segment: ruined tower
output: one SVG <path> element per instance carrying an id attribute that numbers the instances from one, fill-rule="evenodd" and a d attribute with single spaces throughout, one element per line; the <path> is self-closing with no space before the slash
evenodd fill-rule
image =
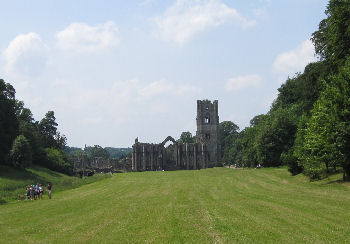
<path id="1" fill-rule="evenodd" d="M 197 127 L 196 138 L 198 143 L 203 141 L 207 145 L 207 149 L 209 156 L 209 162 L 208 166 L 211 167 L 215 166 L 220 160 L 220 151 L 219 130 L 219 126 L 218 105 L 218 101 L 216 100 L 212 102 L 208 100 L 197 100 Z"/>

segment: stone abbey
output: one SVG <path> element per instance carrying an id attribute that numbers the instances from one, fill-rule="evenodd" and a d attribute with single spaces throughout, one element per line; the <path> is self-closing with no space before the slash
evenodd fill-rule
<path id="1" fill-rule="evenodd" d="M 162 142 L 158 144 L 148 143 L 141 143 L 136 138 L 135 143 L 132 147 L 132 160 L 131 165 L 132 171 L 172 170 L 183 169 L 201 169 L 215 166 L 220 159 L 219 121 L 218 110 L 218 101 L 216 100 L 212 102 L 208 100 L 197 100 L 197 120 L 196 143 L 180 143 L 175 141 L 173 137 L 169 136 Z M 173 143 L 167 147 L 164 146 L 168 142 Z"/>
<path id="2" fill-rule="evenodd" d="M 219 121 L 218 110 L 218 100 L 212 102 L 208 100 L 197 100 L 197 120 L 196 143 L 181 143 L 176 141 L 173 137 L 169 136 L 162 142 L 158 144 L 148 143 L 141 143 L 136 138 L 135 143 L 132 147 L 132 158 L 115 159 L 93 158 L 88 158 L 86 154 L 70 159 L 74 164 L 74 172 L 82 175 L 91 174 L 98 172 L 119 172 L 165 170 L 190 169 L 201 169 L 215 166 L 220 159 Z M 166 147 L 167 142 L 173 143 Z"/>

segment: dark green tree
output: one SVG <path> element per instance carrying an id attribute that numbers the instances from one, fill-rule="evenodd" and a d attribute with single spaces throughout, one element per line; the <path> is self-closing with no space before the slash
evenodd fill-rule
<path id="1" fill-rule="evenodd" d="M 97 157 L 101 157 L 106 159 L 110 157 L 109 152 L 105 149 L 98 145 L 94 145 L 94 147 L 92 147 L 90 156 L 93 158 Z"/>
<path id="2" fill-rule="evenodd" d="M 226 164 L 230 164 L 233 160 L 232 156 L 231 158 L 229 152 L 233 145 L 235 140 L 238 137 L 239 133 L 239 127 L 234 123 L 230 121 L 224 121 L 219 124 L 219 132 L 221 148 L 221 157 L 222 161 L 228 163 Z"/>
<path id="3" fill-rule="evenodd" d="M 18 135 L 20 136 L 17 136 L 13 143 L 12 150 L 11 148 L 10 155 L 12 164 L 16 167 L 24 168 L 30 166 L 32 163 L 32 154 L 29 142 L 28 141 L 23 135 Z"/>
<path id="4" fill-rule="evenodd" d="M 315 50 L 318 55 L 323 59 L 327 60 L 334 66 L 339 66 L 339 64 L 342 64 L 345 59 L 350 53 L 350 0 L 330 0 L 325 12 L 328 17 L 320 22 L 318 30 L 312 34 L 312 40 L 315 46 Z"/>
<path id="5" fill-rule="evenodd" d="M 56 148 L 63 151 L 66 144 L 66 138 L 65 136 L 60 134 L 57 129 L 58 123 L 57 125 L 56 119 L 54 115 L 54 111 L 48 111 L 43 119 L 39 122 L 38 127 L 40 132 L 42 136 L 42 146 L 45 148 Z"/>
<path id="6" fill-rule="evenodd" d="M 72 174 L 73 170 L 73 168 L 72 164 L 68 161 L 67 156 L 65 153 L 58 149 L 52 148 L 45 148 L 46 158 L 46 167 L 52 170 L 57 171 L 68 174 Z"/>
<path id="7" fill-rule="evenodd" d="M 11 149 L 13 141 L 18 134 L 18 123 L 15 112 L 16 101 L 15 98 L 15 90 L 11 84 L 3 82 L 5 81 L 0 78 L 0 164 L 3 164 L 7 162 L 9 152 Z"/>
<path id="8" fill-rule="evenodd" d="M 331 77 L 330 82 L 322 93 L 315 105 L 310 119 L 305 130 L 304 137 L 304 142 L 297 155 L 304 169 L 304 173 L 312 179 L 318 179 L 327 174 L 330 167 L 342 166 L 344 174 L 344 179 L 350 179 L 350 85 L 350 57 L 343 68 L 341 68 L 338 75 Z"/>
<path id="9" fill-rule="evenodd" d="M 196 140 L 195 139 L 189 131 L 185 132 L 182 132 L 179 140 L 178 141 L 178 142 L 183 143 L 194 143 Z"/>

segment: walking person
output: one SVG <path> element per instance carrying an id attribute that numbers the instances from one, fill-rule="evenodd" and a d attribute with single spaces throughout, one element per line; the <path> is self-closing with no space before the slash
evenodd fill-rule
<path id="1" fill-rule="evenodd" d="M 51 199 L 52 189 L 52 183 L 50 182 L 48 182 L 47 186 L 47 190 L 49 198 L 50 199 Z"/>

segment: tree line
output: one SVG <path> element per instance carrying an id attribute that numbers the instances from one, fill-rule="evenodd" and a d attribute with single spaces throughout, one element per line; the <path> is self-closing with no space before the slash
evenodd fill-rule
<path id="1" fill-rule="evenodd" d="M 53 170 L 68 173 L 72 173 L 72 165 L 68 161 L 67 157 L 63 150 L 66 144 L 66 137 L 57 130 L 58 125 L 53 111 L 47 111 L 45 117 L 36 122 L 30 109 L 25 107 L 22 101 L 17 100 L 15 96 L 16 92 L 14 88 L 10 83 L 6 83 L 3 79 L 0 79 L 0 165 L 12 165 L 16 167 L 24 168 L 34 164 L 46 167 Z"/>
<path id="2" fill-rule="evenodd" d="M 239 163 L 248 167 L 253 167 L 259 164 L 265 167 L 286 165 L 292 174 L 303 173 L 312 179 L 319 179 L 338 169 L 342 169 L 344 180 L 350 180 L 350 0 L 330 0 L 325 12 L 327 17 L 319 23 L 319 28 L 312 34 L 311 38 L 320 61 L 308 64 L 303 73 L 299 73 L 288 79 L 278 90 L 278 96 L 272 104 L 268 113 L 255 116 L 250 122 L 250 126 L 240 131 L 238 126 L 231 121 L 220 122 L 221 148 L 222 161 L 229 163 Z"/>
<path id="3" fill-rule="evenodd" d="M 78 157 L 84 155 L 82 154 L 86 154 L 87 157 L 92 158 L 102 158 L 107 159 L 111 158 L 114 159 L 131 158 L 132 148 L 122 148 L 106 147 L 104 148 L 99 145 L 95 145 L 93 146 L 87 146 L 83 149 L 76 147 L 71 147 L 67 146 L 65 147 L 65 151 L 69 157 Z"/>

